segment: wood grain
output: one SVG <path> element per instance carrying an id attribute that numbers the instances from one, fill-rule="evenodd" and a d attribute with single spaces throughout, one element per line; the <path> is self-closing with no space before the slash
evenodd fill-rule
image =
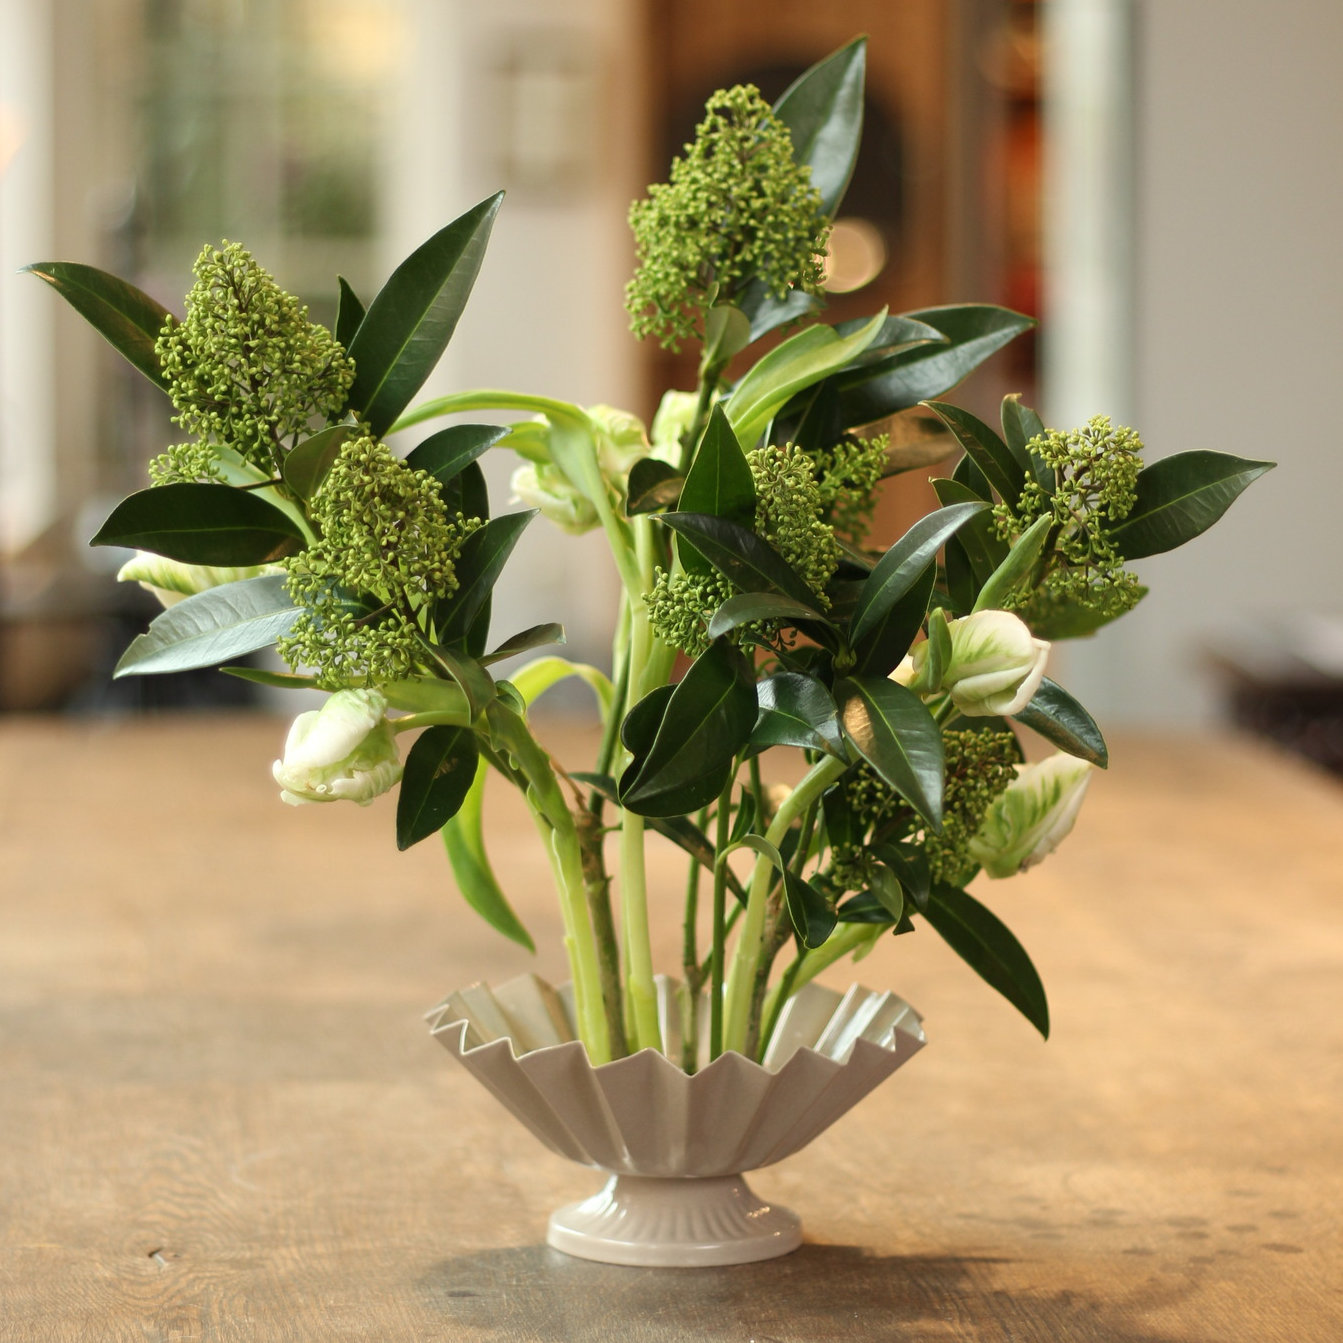
<path id="1" fill-rule="evenodd" d="M 274 721 L 237 719 L 108 724 L 5 720 L 0 736 L 0 1340 L 656 1340 L 973 1340 L 985 1343 L 1336 1343 L 1343 1335 L 1343 1124 L 1343 795 L 1336 785 L 1252 746 L 1223 740 L 1119 740 L 1070 844 L 1028 878 L 982 892 L 1031 949 L 1050 989 L 1057 1034 L 1048 1046 L 925 933 L 887 942 L 858 970 L 866 984 L 899 989 L 926 1012 L 932 1048 L 805 1152 L 752 1181 L 802 1213 L 810 1244 L 772 1265 L 659 1273 L 574 1262 L 541 1247 L 549 1209 L 594 1188 L 597 1177 L 547 1154 L 425 1036 L 419 1014 L 449 988 L 522 970 L 525 960 L 464 909 L 432 841 L 397 856 L 391 806 L 285 809 L 266 775 L 284 729 Z M 562 975 L 544 864 L 512 800 L 500 795 L 492 846 L 501 876 L 542 947 L 536 969 Z M 660 849 L 652 872 L 671 905 L 681 887 L 680 863 Z M 667 908 L 659 953 L 674 959 L 678 932 Z M 583 741 L 556 736 L 571 760 Z"/>

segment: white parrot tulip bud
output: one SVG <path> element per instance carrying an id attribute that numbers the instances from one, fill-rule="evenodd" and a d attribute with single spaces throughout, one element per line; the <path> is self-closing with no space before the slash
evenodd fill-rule
<path id="1" fill-rule="evenodd" d="M 511 486 L 514 497 L 528 506 L 537 508 L 543 515 L 569 533 L 576 535 L 588 532 L 600 523 L 595 507 L 568 479 L 557 467 L 547 464 L 526 463 L 515 470 L 511 478 Z"/>
<path id="2" fill-rule="evenodd" d="M 347 800 L 365 805 L 397 784 L 402 774 L 395 734 L 385 715 L 388 700 L 375 690 L 343 690 L 332 694 L 321 709 L 302 713 L 292 723 L 285 745 L 283 758 L 273 764 L 273 777 L 282 786 L 281 799 L 290 805 Z"/>
<path id="3" fill-rule="evenodd" d="M 586 412 L 597 428 L 597 445 L 599 466 L 604 476 L 624 493 L 629 473 L 636 461 L 650 454 L 650 444 L 643 423 L 631 413 L 605 405 L 586 407 Z"/>
<path id="4" fill-rule="evenodd" d="M 134 557 L 123 565 L 117 573 L 118 581 L 138 583 L 157 597 L 166 609 L 188 596 L 235 581 L 283 571 L 282 566 L 272 564 L 241 567 L 204 566 L 185 563 L 144 551 L 137 551 Z"/>
<path id="5" fill-rule="evenodd" d="M 1017 777 L 989 808 L 976 835 L 968 843 L 971 856 L 991 878 L 1006 878 L 1032 867 L 1055 850 L 1074 827 L 1094 766 L 1061 752 L 1036 763 L 1016 765 Z"/>
<path id="6" fill-rule="evenodd" d="M 1011 612 L 986 610 L 949 622 L 950 656 L 938 685 L 925 684 L 930 642 L 921 642 L 890 676 L 924 695 L 941 690 L 948 692 L 955 707 L 965 716 L 1010 716 L 1025 708 L 1038 690 L 1046 668 L 1051 643 L 1035 638 L 1023 620 Z"/>
<path id="7" fill-rule="evenodd" d="M 652 456 L 679 468 L 682 451 L 681 437 L 690 427 L 694 421 L 698 400 L 695 393 L 671 390 L 665 393 L 655 414 L 651 428 Z"/>

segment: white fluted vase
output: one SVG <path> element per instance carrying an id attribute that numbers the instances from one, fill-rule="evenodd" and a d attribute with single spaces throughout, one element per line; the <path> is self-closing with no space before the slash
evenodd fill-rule
<path id="1" fill-rule="evenodd" d="M 545 1145 L 557 1154 L 609 1173 L 610 1179 L 595 1196 L 560 1209 L 549 1219 L 548 1244 L 569 1254 L 616 1264 L 683 1267 L 746 1263 L 788 1253 L 801 1243 L 800 1221 L 790 1210 L 761 1200 L 745 1184 L 743 1173 L 772 1164 L 800 1150 L 924 1046 L 925 1038 L 918 1013 L 897 996 L 853 986 L 844 995 L 811 983 L 787 1003 L 762 1065 L 730 1051 L 689 1076 L 665 1055 L 651 1049 L 595 1068 L 575 1035 L 571 998 L 530 974 L 493 988 L 480 984 L 450 995 L 427 1016 L 432 1034 Z M 664 1042 L 675 1057 L 680 1053 L 675 980 L 657 978 Z"/>

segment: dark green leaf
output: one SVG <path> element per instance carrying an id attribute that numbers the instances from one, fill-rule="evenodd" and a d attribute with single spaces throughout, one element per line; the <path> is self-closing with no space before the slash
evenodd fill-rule
<path id="1" fill-rule="evenodd" d="M 987 477 L 970 454 L 966 454 L 959 460 L 953 471 L 952 479 L 966 488 L 975 496 L 989 503 L 993 503 L 993 491 Z"/>
<path id="2" fill-rule="evenodd" d="M 492 870 L 484 844 L 482 818 L 484 785 L 487 769 L 483 759 L 477 767 L 476 778 L 460 809 L 442 828 L 445 847 L 458 888 L 470 906 L 492 927 L 531 952 L 535 951 L 534 943 L 508 902 Z"/>
<path id="3" fill-rule="evenodd" d="M 1245 459 L 1222 453 L 1198 450 L 1177 454 L 1147 466 L 1137 475 L 1136 504 L 1125 520 L 1107 534 L 1122 557 L 1131 560 L 1169 551 L 1189 541 L 1211 527 L 1249 484 L 1273 468 L 1276 463 Z"/>
<path id="4" fill-rule="evenodd" d="M 855 367 L 876 362 L 897 347 L 904 348 L 923 343 L 947 344 L 947 337 L 935 327 L 904 314 L 887 315 L 874 341 L 851 367 Z M 857 318 L 835 323 L 835 330 L 842 336 L 851 335 L 867 323 L 868 318 Z"/>
<path id="5" fill-rule="evenodd" d="M 300 499 L 308 500 L 312 498 L 338 459 L 342 446 L 352 437 L 359 436 L 363 432 L 357 425 L 339 424 L 322 430 L 300 443 L 286 454 L 281 472 L 286 483 Z"/>
<path id="6" fill-rule="evenodd" d="M 926 909 L 931 888 L 931 877 L 927 854 L 922 848 L 898 844 L 884 844 L 875 847 L 873 851 L 877 858 L 891 868 L 905 892 L 913 901 L 920 913 Z"/>
<path id="7" fill-rule="evenodd" d="M 266 647 L 288 632 L 300 613 L 285 591 L 283 575 L 264 575 L 211 588 L 187 598 L 162 612 L 151 624 L 147 632 L 134 639 L 117 664 L 113 676 L 172 672 L 208 666 Z"/>
<path id="8" fill-rule="evenodd" d="M 441 492 L 448 515 L 452 516 L 459 512 L 468 518 L 488 519 L 490 515 L 487 484 L 482 470 L 478 462 L 472 462 L 441 485 Z"/>
<path id="9" fill-rule="evenodd" d="M 622 744 L 634 757 L 646 756 L 651 750 L 675 687 L 669 684 L 657 687 L 633 705 L 626 714 L 621 724 L 620 735 Z"/>
<path id="10" fill-rule="evenodd" d="M 428 471 L 443 485 L 451 480 L 511 432 L 509 427 L 478 424 L 460 424 L 448 427 L 428 437 L 407 455 L 406 464 L 413 469 Z"/>
<path id="11" fill-rule="evenodd" d="M 705 334 L 703 361 L 706 365 L 725 364 L 751 341 L 751 322 L 742 310 L 730 304 L 719 303 L 710 308 L 705 318 Z"/>
<path id="12" fill-rule="evenodd" d="M 1106 614 L 1069 597 L 1052 600 L 1047 613 L 1032 617 L 1032 631 L 1037 637 L 1052 641 L 1085 637 L 1089 636 L 1126 613 L 1122 611 Z M 1135 590 L 1137 600 L 1144 598 L 1150 589 L 1140 584 Z"/>
<path id="13" fill-rule="evenodd" d="M 357 371 L 348 402 L 363 414 L 375 434 L 384 434 L 425 381 L 448 344 L 477 277 L 493 223 L 503 197 L 501 191 L 477 205 L 421 245 L 395 271 L 373 301 L 348 349 Z"/>
<path id="14" fill-rule="evenodd" d="M 749 281 L 734 297 L 735 305 L 746 314 L 751 323 L 750 338 L 752 342 L 771 331 L 790 322 L 795 321 L 819 309 L 822 305 L 820 300 L 800 289 L 792 289 L 781 299 L 772 296 L 763 281 L 756 277 Z"/>
<path id="15" fill-rule="evenodd" d="M 889 867 L 882 865 L 875 868 L 869 888 L 870 893 L 887 912 L 891 917 L 891 922 L 896 924 L 905 914 L 905 898 L 902 884 L 894 872 Z"/>
<path id="16" fill-rule="evenodd" d="M 669 700 L 654 742 L 632 776 L 622 780 L 622 805 L 642 815 L 676 815 L 710 803 L 725 783 L 724 773 L 747 741 L 757 716 L 754 674 L 748 661 L 724 639 L 716 641 L 693 663 Z M 686 789 L 692 789 L 697 799 L 692 806 L 670 806 L 671 799 L 681 802 Z"/>
<path id="17" fill-rule="evenodd" d="M 914 588 L 945 543 L 978 513 L 987 511 L 988 505 L 981 501 L 971 500 L 937 510 L 916 522 L 895 545 L 886 552 L 866 580 L 852 618 L 851 637 L 856 644 L 880 625 L 894 604 Z"/>
<path id="18" fill-rule="evenodd" d="M 439 725 L 424 729 L 407 754 L 399 792 L 396 820 L 397 848 L 403 851 L 438 830 L 459 811 L 475 778 L 479 758 L 475 735 L 470 729 Z"/>
<path id="19" fill-rule="evenodd" d="M 955 539 L 969 561 L 974 578 L 974 590 L 975 596 L 1007 557 L 1009 549 L 1006 543 L 997 536 L 990 513 L 982 512 L 968 521 L 958 532 Z M 956 480 L 935 479 L 931 482 L 943 506 L 984 502 L 973 489 Z"/>
<path id="20" fill-rule="evenodd" d="M 893 603 L 863 637 L 854 643 L 854 670 L 858 675 L 886 676 L 899 664 L 912 645 L 925 619 L 934 590 L 936 571 L 936 562 L 931 560 L 909 589 Z M 954 538 L 948 541 L 948 546 L 954 543 Z"/>
<path id="21" fill-rule="evenodd" d="M 720 403 L 715 404 L 693 459 L 680 495 L 679 511 L 725 518 L 749 530 L 754 520 L 756 496 L 751 469 Z M 690 573 L 710 574 L 713 566 L 690 545 L 683 545 L 678 552 L 683 566 Z"/>
<path id="22" fill-rule="evenodd" d="M 1049 1015 L 1046 995 L 1038 974 L 1025 950 L 1006 926 L 990 911 L 967 893 L 954 887 L 939 884 L 933 890 L 925 915 L 929 923 L 958 955 L 988 983 L 1005 997 L 1048 1039 Z"/>
<path id="23" fill-rule="evenodd" d="M 635 462 L 629 474 L 626 512 L 628 517 L 652 512 L 677 504 L 684 485 L 684 477 L 670 464 L 653 457 L 644 457 Z"/>
<path id="24" fill-rule="evenodd" d="M 871 767 L 935 829 L 942 829 L 944 755 L 940 730 L 920 698 L 907 688 L 885 678 L 865 677 L 842 680 L 835 687 L 845 734 Z"/>
<path id="25" fill-rule="evenodd" d="M 523 531 L 538 511 L 526 510 L 492 519 L 472 533 L 463 544 L 455 565 L 458 587 L 443 606 L 445 618 L 440 632 L 442 643 L 454 643 L 465 638 L 482 609 Z"/>
<path id="26" fill-rule="evenodd" d="M 365 313 L 364 306 L 343 275 L 338 277 L 338 298 L 336 319 L 333 333 L 338 343 L 348 351 Z"/>
<path id="27" fill-rule="evenodd" d="M 778 592 L 814 609 L 821 603 L 806 583 L 769 544 L 750 531 L 728 520 L 711 516 L 678 511 L 662 515 L 661 520 L 685 538 L 742 592 Z"/>
<path id="28" fill-rule="evenodd" d="M 924 401 L 925 405 L 940 418 L 966 453 L 971 456 L 1001 499 L 1015 507 L 1026 479 L 1026 469 L 991 428 L 965 409 L 944 402 Z"/>
<path id="29" fill-rule="evenodd" d="M 744 592 L 730 598 L 721 605 L 711 618 L 708 628 L 708 638 L 714 639 L 743 625 L 759 621 L 782 622 L 793 625 L 798 621 L 824 621 L 824 617 L 812 607 L 777 593 Z"/>
<path id="30" fill-rule="evenodd" d="M 1017 721 L 1030 728 L 1065 752 L 1103 768 L 1108 767 L 1108 751 L 1099 727 L 1081 704 L 1052 680 L 1045 678 L 1029 704 L 1014 716 Z"/>
<path id="31" fill-rule="evenodd" d="M 482 665 L 486 666 L 538 647 L 549 645 L 563 645 L 567 642 L 563 625 L 555 622 L 547 622 L 530 627 L 510 637 L 489 654 L 481 658 Z"/>
<path id="32" fill-rule="evenodd" d="M 978 365 L 1017 336 L 1036 324 L 1034 319 L 992 305 L 965 305 L 933 308 L 902 314 L 932 326 L 947 338 L 947 344 L 919 346 L 840 375 L 842 417 L 846 426 L 870 423 L 931 398 L 939 397 L 963 380 Z"/>
<path id="33" fill-rule="evenodd" d="M 836 913 L 822 894 L 806 880 L 786 868 L 784 874 L 784 886 L 787 909 L 794 928 L 804 947 L 811 949 L 818 948 L 829 938 L 837 923 Z"/>
<path id="34" fill-rule="evenodd" d="M 835 701 L 827 689 L 815 679 L 795 673 L 779 673 L 759 681 L 756 686 L 758 717 L 749 739 L 752 747 L 793 746 L 822 751 L 842 759 L 846 758 Z"/>
<path id="35" fill-rule="evenodd" d="M 46 281 L 134 366 L 159 387 L 166 389 L 166 383 L 155 352 L 156 340 L 172 314 L 153 299 L 129 283 L 91 266 L 66 262 L 39 262 L 20 268 Z"/>
<path id="36" fill-rule="evenodd" d="M 791 133 L 794 161 L 810 166 L 812 185 L 821 193 L 823 214 L 833 218 L 849 183 L 857 157 L 863 122 L 867 38 L 859 36 L 802 74 L 774 104 L 774 112 Z"/>
<path id="37" fill-rule="evenodd" d="M 889 911 L 871 891 L 863 891 L 839 906 L 836 917 L 838 922 L 845 923 L 870 924 L 888 926 L 894 922 Z"/>
<path id="38" fill-rule="evenodd" d="M 1045 426 L 1035 411 L 1021 404 L 1019 393 L 1003 397 L 1000 414 L 1004 439 L 1009 450 L 1028 478 L 1033 476 L 1048 496 L 1055 492 L 1054 470 L 1041 459 L 1030 452 L 1027 445 L 1033 439 L 1045 433 Z"/>
<path id="39" fill-rule="evenodd" d="M 286 514 L 253 493 L 221 484 L 180 483 L 149 488 L 128 496 L 117 505 L 89 544 L 143 549 L 181 562 L 212 566 L 249 566 L 273 561 L 302 549 L 304 538 L 296 523 Z"/>

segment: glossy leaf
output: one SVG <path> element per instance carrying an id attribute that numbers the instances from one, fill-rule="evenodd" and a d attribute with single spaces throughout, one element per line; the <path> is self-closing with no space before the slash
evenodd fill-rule
<path id="1" fill-rule="evenodd" d="M 718 856 L 718 862 L 723 864 L 728 853 L 739 847 L 748 847 L 773 864 L 779 872 L 783 882 L 786 907 L 795 931 L 804 946 L 811 949 L 821 946 L 834 930 L 837 921 L 836 914 L 823 895 L 804 879 L 790 870 L 781 851 L 760 835 L 746 834 Z"/>
<path id="2" fill-rule="evenodd" d="M 885 678 L 859 677 L 840 681 L 835 688 L 845 735 L 872 768 L 934 828 L 941 830 L 943 807 L 943 780 L 944 758 L 940 729 L 919 697 L 907 688 Z"/>
<path id="3" fill-rule="evenodd" d="M 669 699 L 655 738 L 632 778 L 622 781 L 622 806 L 644 815 L 674 815 L 709 804 L 722 788 L 724 771 L 747 742 L 757 714 L 754 674 L 748 661 L 725 640 L 717 640 L 695 660 Z M 679 800 L 688 788 L 700 799 L 691 807 L 669 805 L 671 798 Z M 706 784 L 717 783 L 717 788 L 706 789 Z"/>
<path id="4" fill-rule="evenodd" d="M 338 343 L 347 350 L 351 345 L 365 314 L 365 309 L 363 304 L 347 281 L 344 276 L 338 276 L 338 295 L 336 319 L 333 332 Z"/>
<path id="5" fill-rule="evenodd" d="M 784 672 L 764 678 L 756 684 L 758 716 L 750 737 L 752 747 L 792 746 L 824 752 L 842 759 L 847 758 L 839 725 L 837 707 L 832 695 L 820 682 L 808 676 Z"/>
<path id="6" fill-rule="evenodd" d="M 705 319 L 705 335 L 703 361 L 707 365 L 720 365 L 726 363 L 751 341 L 751 321 L 741 309 L 730 304 L 715 304 L 707 313 Z"/>
<path id="7" fill-rule="evenodd" d="M 1245 459 L 1222 453 L 1201 450 L 1176 454 L 1145 467 L 1137 476 L 1136 503 L 1126 519 L 1107 534 L 1122 557 L 1131 560 L 1169 551 L 1198 536 L 1214 524 L 1247 486 L 1273 468 L 1276 463 Z"/>
<path id="8" fill-rule="evenodd" d="M 1028 576 L 1043 550 L 1054 521 L 1052 512 L 1039 517 L 1013 544 L 1006 557 L 985 582 L 974 604 L 973 610 L 1002 609 L 1005 601 Z"/>
<path id="9" fill-rule="evenodd" d="M 429 375 L 450 340 L 479 272 L 489 235 L 503 197 L 501 191 L 477 205 L 430 238 L 398 266 L 370 306 L 348 348 L 357 369 L 349 400 L 377 435 L 385 434 Z"/>
<path id="10" fill-rule="evenodd" d="M 490 514 L 487 484 L 482 470 L 478 462 L 471 462 L 456 474 L 441 484 L 441 494 L 449 517 L 459 512 L 468 518 L 488 519 Z"/>
<path id="11" fill-rule="evenodd" d="M 1034 319 L 993 305 L 962 305 L 923 309 L 902 315 L 932 326 L 947 338 L 947 344 L 919 346 L 840 375 L 842 412 L 846 427 L 870 423 L 933 398 L 939 397 L 962 381 L 972 370 L 1018 335 L 1036 325 Z"/>
<path id="12" fill-rule="evenodd" d="M 889 915 L 892 923 L 898 923 L 905 914 L 905 897 L 902 884 L 894 872 L 888 866 L 880 865 L 875 868 L 869 886 L 869 892 Z"/>
<path id="13" fill-rule="evenodd" d="M 135 638 L 120 659 L 112 676 L 157 674 L 211 666 L 270 645 L 287 633 L 300 613 L 285 591 L 283 575 L 265 575 L 218 586 L 191 596 L 160 613 L 145 632 Z"/>
<path id="14" fill-rule="evenodd" d="M 654 512 L 663 508 L 675 506 L 680 498 L 685 479 L 672 465 L 653 457 L 644 457 L 635 462 L 629 474 L 626 513 L 631 516 Z"/>
<path id="15" fill-rule="evenodd" d="M 445 647 L 438 647 L 433 651 L 466 698 L 470 717 L 474 721 L 495 696 L 495 685 L 489 674 L 477 660 L 464 653 Z"/>
<path id="16" fill-rule="evenodd" d="M 1006 445 L 989 426 L 964 409 L 944 402 L 924 401 L 925 405 L 942 420 L 958 443 L 975 462 L 999 497 L 1012 506 L 1016 505 L 1026 478 L 1026 468 L 1018 462 Z"/>
<path id="17" fill-rule="evenodd" d="M 888 865 L 899 880 L 903 889 L 921 913 L 927 909 L 931 888 L 931 875 L 927 855 L 924 848 L 899 844 L 884 844 L 875 847 L 873 851 L 880 861 Z"/>
<path id="18" fill-rule="evenodd" d="M 892 314 L 886 316 L 876 336 L 869 347 L 849 367 L 859 367 L 886 357 L 890 354 L 920 344 L 947 344 L 947 337 L 934 326 L 905 314 Z M 836 332 L 842 336 L 852 335 L 862 328 L 870 318 L 854 318 L 834 324 Z M 846 381 L 841 373 L 839 377 Z"/>
<path id="19" fill-rule="evenodd" d="M 806 583 L 768 543 L 751 532 L 728 520 L 700 514 L 676 512 L 661 515 L 661 521 L 689 540 L 691 545 L 743 592 L 777 592 L 813 609 L 819 606 L 819 599 Z"/>
<path id="20" fill-rule="evenodd" d="M 833 217 L 846 191 L 857 159 L 863 124 L 867 37 L 856 38 L 802 74 L 774 103 L 774 112 L 791 133 L 794 161 L 810 166 L 812 185 L 821 193 L 823 214 Z"/>
<path id="21" fill-rule="evenodd" d="M 813 313 L 823 306 L 821 300 L 800 289 L 791 289 L 780 299 L 770 294 L 764 282 L 757 277 L 749 281 L 734 296 L 735 305 L 745 314 L 750 322 L 750 342 L 755 341 L 768 332 Z"/>
<path id="22" fill-rule="evenodd" d="M 847 337 L 840 337 L 831 327 L 821 324 L 808 327 L 788 338 L 758 361 L 738 382 L 726 404 L 726 414 L 739 441 L 748 446 L 753 445 L 771 419 L 794 394 L 840 368 L 865 350 L 878 335 L 886 315 L 884 310 L 857 332 Z"/>
<path id="23" fill-rule="evenodd" d="M 1009 929 L 988 909 L 963 890 L 944 885 L 934 887 L 924 917 L 958 955 L 990 985 L 1006 998 L 1047 1038 L 1050 1030 L 1048 1003 L 1040 978 L 1027 953 Z"/>
<path id="24" fill-rule="evenodd" d="M 407 455 L 406 462 L 412 469 L 425 470 L 443 485 L 456 477 L 469 465 L 510 434 L 510 427 L 480 424 L 461 424 L 448 427 L 426 438 Z"/>
<path id="25" fill-rule="evenodd" d="M 1033 439 L 1045 433 L 1045 426 L 1036 411 L 1021 405 L 1020 394 L 1004 396 L 1001 406 L 1000 416 L 1004 440 L 1009 450 L 1028 478 L 1034 477 L 1048 496 L 1052 495 L 1056 489 L 1054 469 L 1030 452 L 1027 445 Z"/>
<path id="26" fill-rule="evenodd" d="M 398 850 L 405 850 L 439 829 L 460 810 L 475 779 L 479 756 L 475 735 L 470 729 L 450 726 L 430 726 L 421 733 L 407 754 L 399 792 L 396 819 L 396 837 Z"/>
<path id="27" fill-rule="evenodd" d="M 339 424 L 324 429 L 301 442 L 286 454 L 281 473 L 287 485 L 302 499 L 307 500 L 313 497 L 338 459 L 342 447 L 350 438 L 359 436 L 363 432 L 357 425 Z"/>
<path id="28" fill-rule="evenodd" d="M 526 527 L 536 515 L 537 510 L 525 510 L 491 519 L 466 538 L 455 565 L 458 587 L 447 601 L 444 621 L 440 634 L 442 643 L 454 643 L 465 638 L 490 595 L 508 559 Z"/>
<path id="29" fill-rule="evenodd" d="M 133 285 L 94 267 L 72 262 L 39 262 L 21 268 L 21 273 L 30 273 L 47 282 L 117 350 L 135 367 L 159 387 L 166 390 L 166 382 L 155 351 L 157 338 L 172 314 L 156 301 Z"/>
<path id="30" fill-rule="evenodd" d="M 508 638 L 494 650 L 479 660 L 486 666 L 535 648 L 550 645 L 564 645 L 567 641 L 563 625 L 556 622 L 548 622 L 532 626 Z"/>
<path id="31" fill-rule="evenodd" d="M 996 535 L 991 514 L 982 510 L 958 530 L 955 540 L 968 558 L 974 578 L 974 590 L 975 596 L 1007 557 L 1009 546 Z M 942 504 L 947 507 L 959 504 L 985 504 L 974 490 L 957 480 L 933 479 L 931 483 Z"/>
<path id="32" fill-rule="evenodd" d="M 945 543 L 978 513 L 987 511 L 988 505 L 981 501 L 971 500 L 940 509 L 918 520 L 882 558 L 866 579 L 852 618 L 851 637 L 857 643 L 881 624 L 893 605 L 914 588 Z"/>
<path id="33" fill-rule="evenodd" d="M 1048 678 L 1044 678 L 1030 703 L 1014 716 L 1017 721 L 1028 727 L 1065 752 L 1103 768 L 1108 767 L 1108 750 L 1100 729 L 1085 708 L 1063 688 Z"/>
<path id="34" fill-rule="evenodd" d="M 876 622 L 853 644 L 854 672 L 859 675 L 886 676 L 899 664 L 915 641 L 929 608 L 935 585 L 936 563 L 931 559 L 908 590 L 890 605 Z"/>
<path id="35" fill-rule="evenodd" d="M 708 638 L 714 639 L 743 625 L 759 621 L 782 622 L 792 625 L 801 620 L 823 621 L 824 617 L 812 607 L 777 593 L 744 592 L 730 598 L 719 607 L 710 620 L 708 628 Z"/>
<path id="36" fill-rule="evenodd" d="M 478 764 L 474 781 L 457 813 L 444 824 L 442 831 L 445 847 L 457 886 L 467 903 L 493 928 L 531 952 L 535 951 L 534 943 L 504 895 L 490 864 L 484 843 L 482 817 L 484 787 L 488 768 L 483 759 Z"/>
<path id="37" fill-rule="evenodd" d="M 754 521 L 756 494 L 750 466 L 719 402 L 715 404 L 688 471 L 678 507 L 680 511 L 723 518 L 749 529 Z M 685 544 L 678 553 L 686 572 L 706 574 L 712 572 L 712 564 L 691 546 Z"/>
<path id="38" fill-rule="evenodd" d="M 149 488 L 128 496 L 117 505 L 89 544 L 112 545 L 145 550 L 182 562 L 201 565 L 237 567 L 267 563 L 300 550 L 305 538 L 294 520 L 255 494 L 221 484 L 180 483 Z"/>

